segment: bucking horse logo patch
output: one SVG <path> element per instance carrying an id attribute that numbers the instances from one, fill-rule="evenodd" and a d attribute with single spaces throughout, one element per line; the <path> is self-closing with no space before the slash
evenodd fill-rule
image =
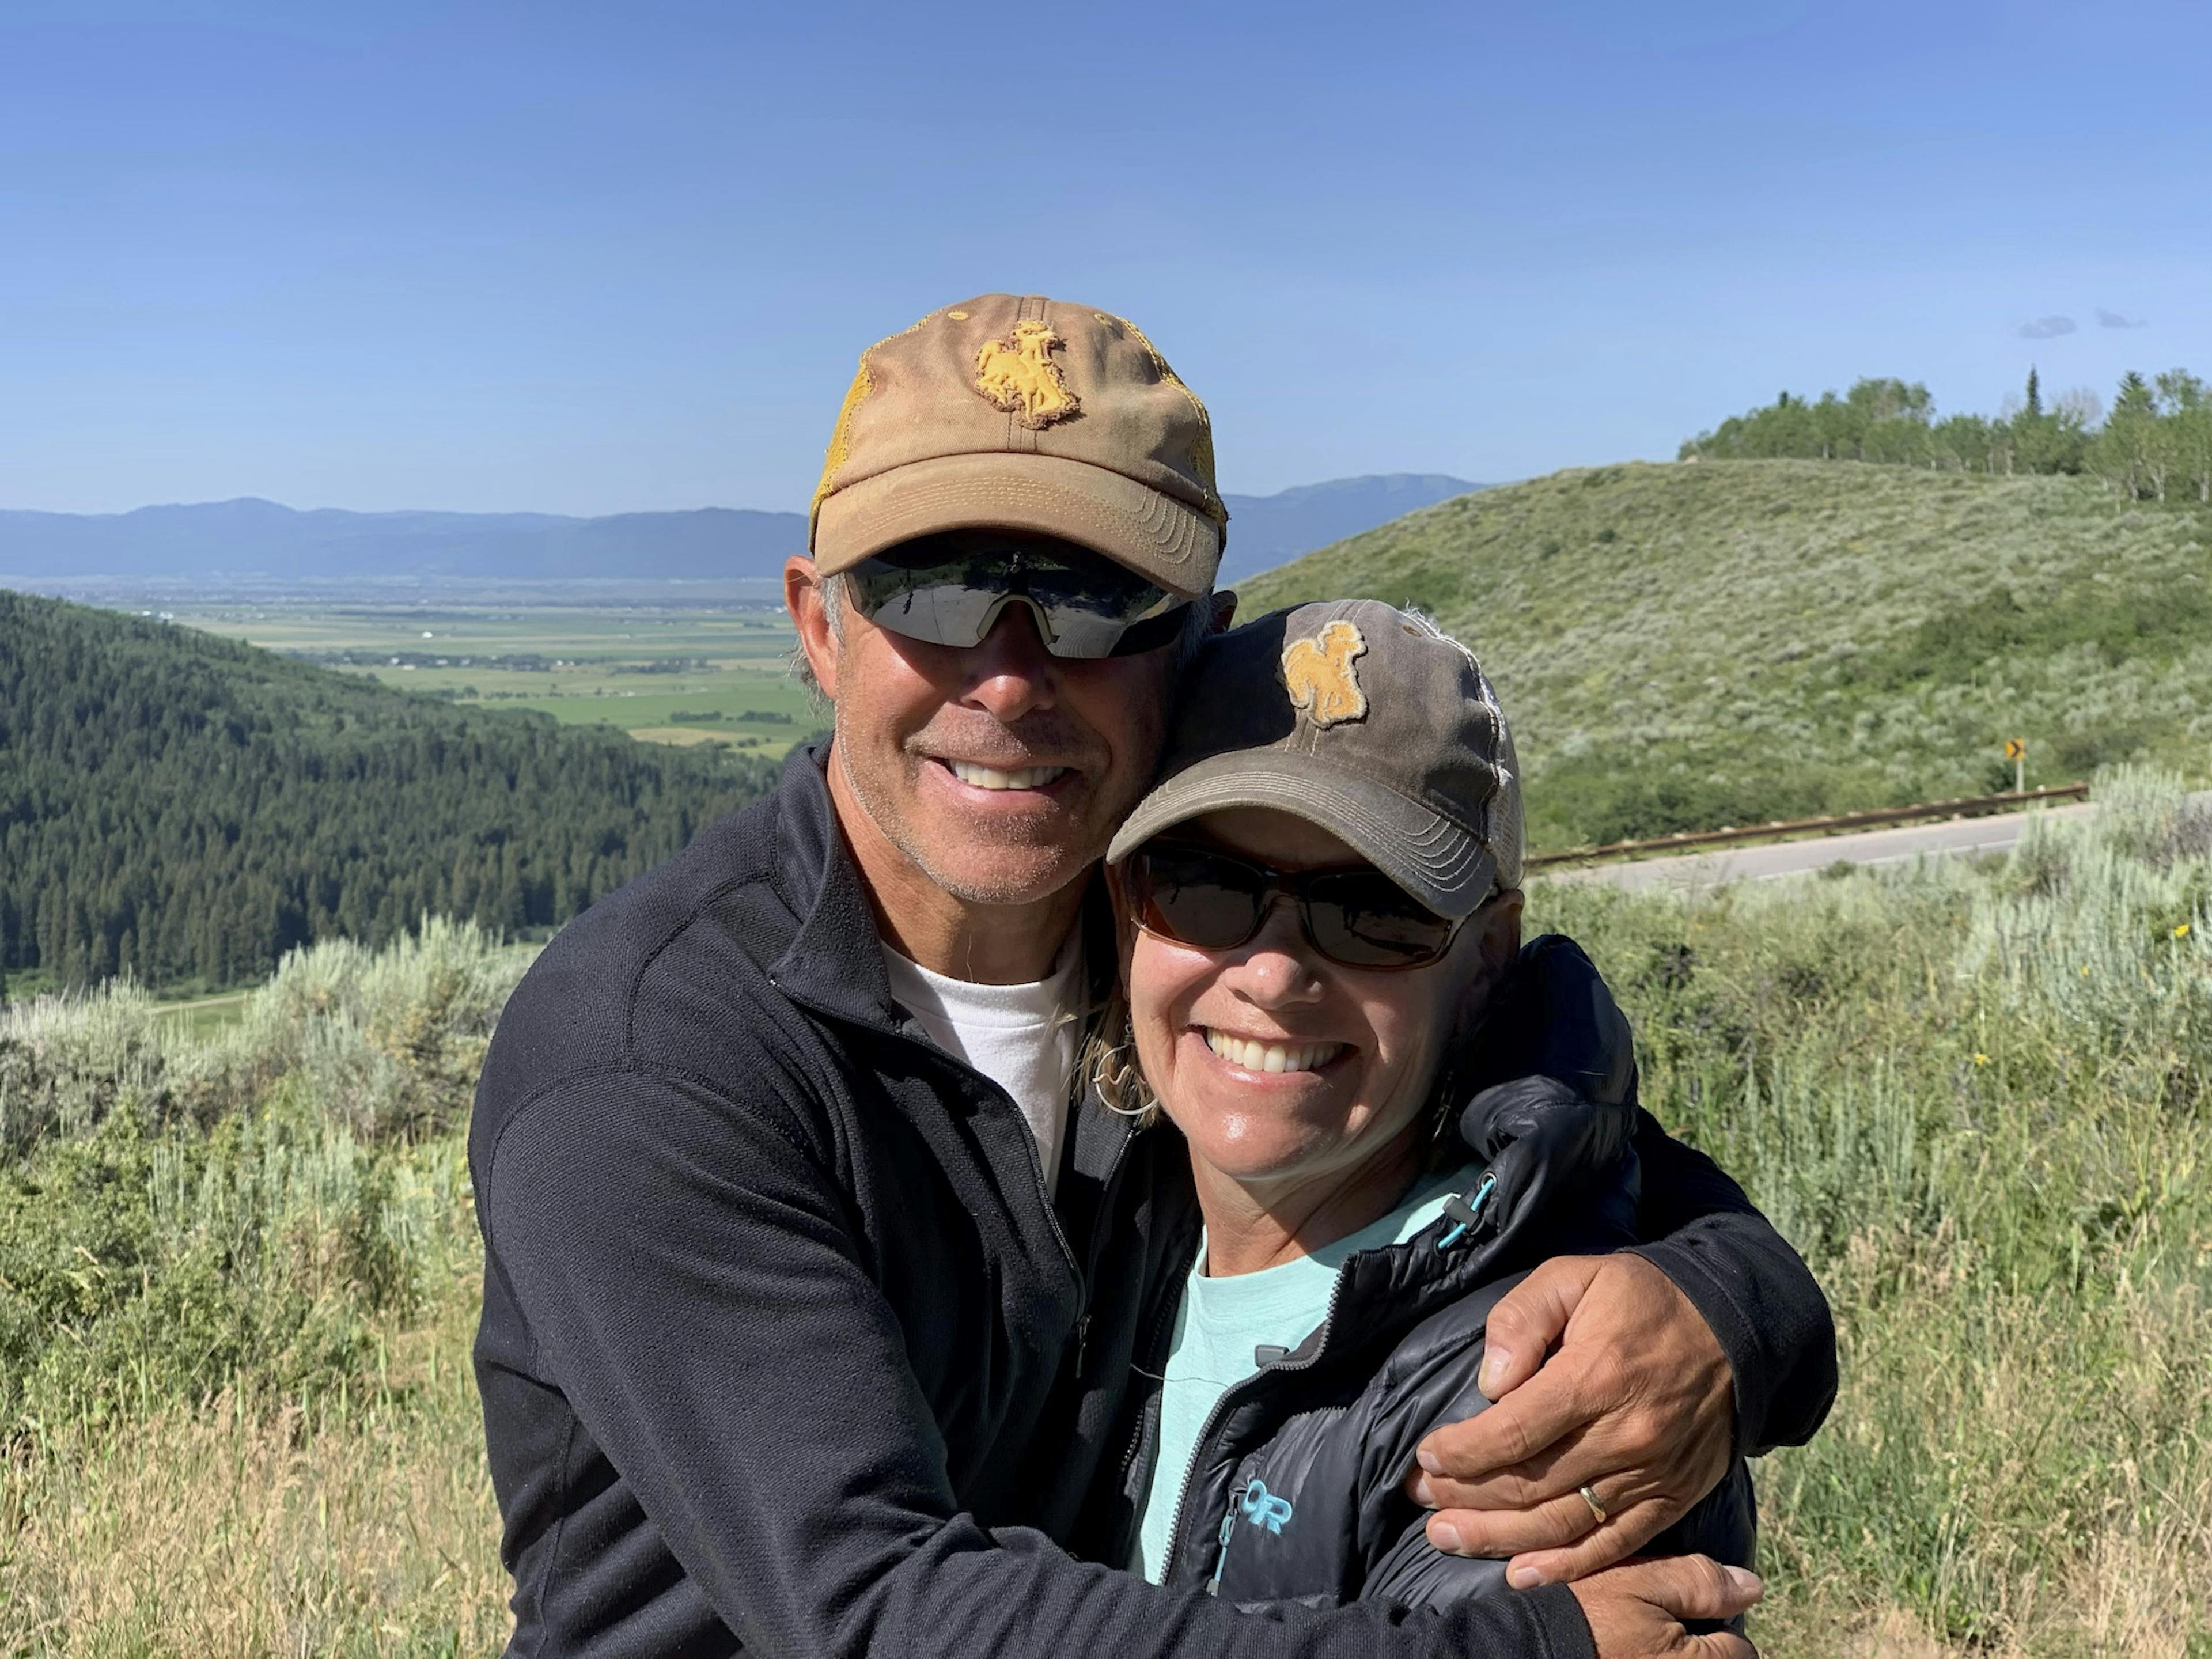
<path id="1" fill-rule="evenodd" d="M 975 388 L 990 404 L 1012 414 L 1026 428 L 1039 429 L 1079 412 L 1079 400 L 1066 385 L 1060 367 L 1048 354 L 1066 343 L 1048 323 L 1039 320 L 1018 321 L 1010 341 L 987 341 L 978 356 Z"/>
<path id="2" fill-rule="evenodd" d="M 1365 641 L 1356 626 L 1340 619 L 1326 624 L 1317 639 L 1300 639 L 1287 646 L 1281 659 L 1284 678 L 1291 700 L 1319 728 L 1362 719 L 1368 711 L 1368 702 L 1354 672 L 1353 662 L 1367 650 Z"/>

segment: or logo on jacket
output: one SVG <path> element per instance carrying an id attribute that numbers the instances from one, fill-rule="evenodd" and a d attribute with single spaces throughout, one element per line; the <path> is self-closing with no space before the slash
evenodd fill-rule
<path id="1" fill-rule="evenodd" d="M 1285 1524 L 1292 1518 L 1293 1506 L 1291 1501 L 1279 1495 L 1270 1493 L 1263 1482 L 1255 1479 L 1249 1482 L 1244 1492 L 1242 1501 L 1243 1514 L 1255 1525 L 1264 1527 L 1270 1534 L 1279 1535 Z"/>

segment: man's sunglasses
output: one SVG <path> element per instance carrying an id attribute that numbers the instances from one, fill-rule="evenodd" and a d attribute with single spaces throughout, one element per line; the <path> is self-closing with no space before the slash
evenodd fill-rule
<path id="1" fill-rule="evenodd" d="M 1171 842 L 1149 842 L 1128 856 L 1121 869 L 1133 916 L 1147 932 L 1203 950 L 1227 951 L 1255 938 L 1278 896 L 1295 901 L 1304 939 L 1319 954 L 1338 965 L 1363 969 L 1406 969 L 1432 964 L 1446 954 L 1462 923 L 1437 915 L 1371 865 L 1286 873 L 1212 848 Z"/>
<path id="2" fill-rule="evenodd" d="M 1018 547 L 984 550 L 928 537 L 862 562 L 848 573 L 848 592 L 854 607 L 873 623 L 905 636 L 940 645 L 970 648 L 981 643 L 1007 605 L 1026 606 L 1048 652 L 1061 658 L 1094 659 L 1138 654 L 1173 643 L 1183 628 L 1188 601 L 1100 556 Z"/>

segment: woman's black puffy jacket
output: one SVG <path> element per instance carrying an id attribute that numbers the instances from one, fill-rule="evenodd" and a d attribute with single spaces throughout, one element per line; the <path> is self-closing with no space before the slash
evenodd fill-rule
<path id="1" fill-rule="evenodd" d="M 1202 1432 L 1183 1488 L 1163 1577 L 1170 1587 L 1205 1587 L 1239 1604 L 1334 1605 L 1364 1597 L 1424 1607 L 1503 1589 L 1504 1562 L 1443 1555 L 1425 1540 L 1425 1514 L 1401 1491 L 1419 1443 L 1431 1431 L 1488 1407 L 1476 1384 L 1489 1310 L 1530 1267 L 1554 1255 L 1601 1251 L 1632 1243 L 1639 1177 L 1633 1151 L 1635 1078 L 1626 1024 L 1586 957 L 1568 940 L 1552 937 L 1528 946 L 1512 991 L 1488 1026 L 1489 1073 L 1515 1079 L 1480 1090 L 1458 1123 L 1480 1175 L 1440 1219 L 1406 1243 L 1358 1253 L 1342 1266 L 1326 1322 L 1291 1352 L 1262 1351 L 1263 1369 L 1222 1396 Z M 1115 1483 L 1098 1492 L 1094 1518 L 1127 1559 L 1149 1481 L 1166 1332 L 1163 1329 L 1133 1389 L 1131 1449 Z M 1701 1553 L 1735 1565 L 1752 1565 L 1756 1516 L 1748 1472 L 1739 1457 L 1717 1488 L 1649 1547 L 1654 1553 Z M 1160 1468 L 1150 1479 L 1176 1483 L 1185 1472 Z"/>

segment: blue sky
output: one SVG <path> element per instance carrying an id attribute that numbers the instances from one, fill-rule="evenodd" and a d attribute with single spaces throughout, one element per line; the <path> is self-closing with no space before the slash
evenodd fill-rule
<path id="1" fill-rule="evenodd" d="M 940 7 L 610 3 L 302 5 L 11 0 L 0 11 L 0 506 L 94 511 L 253 493 L 302 506 L 563 511 L 803 504 L 856 352 L 933 307 L 994 288 L 1056 295 L 1133 315 L 1215 410 L 1224 488 L 1251 494 L 1360 471 L 1441 471 L 1488 482 L 1630 457 L 1668 458 L 1681 437 L 1750 404 L 1884 373 L 1926 380 L 1942 409 L 1990 409 L 2037 363 L 2049 392 L 2183 363 L 2212 374 L 2211 8 L 2200 4 L 1743 3 L 1500 6 L 1139 4 L 977 12 Z M 2075 328 L 2032 340 L 2021 329 L 2055 317 Z"/>

